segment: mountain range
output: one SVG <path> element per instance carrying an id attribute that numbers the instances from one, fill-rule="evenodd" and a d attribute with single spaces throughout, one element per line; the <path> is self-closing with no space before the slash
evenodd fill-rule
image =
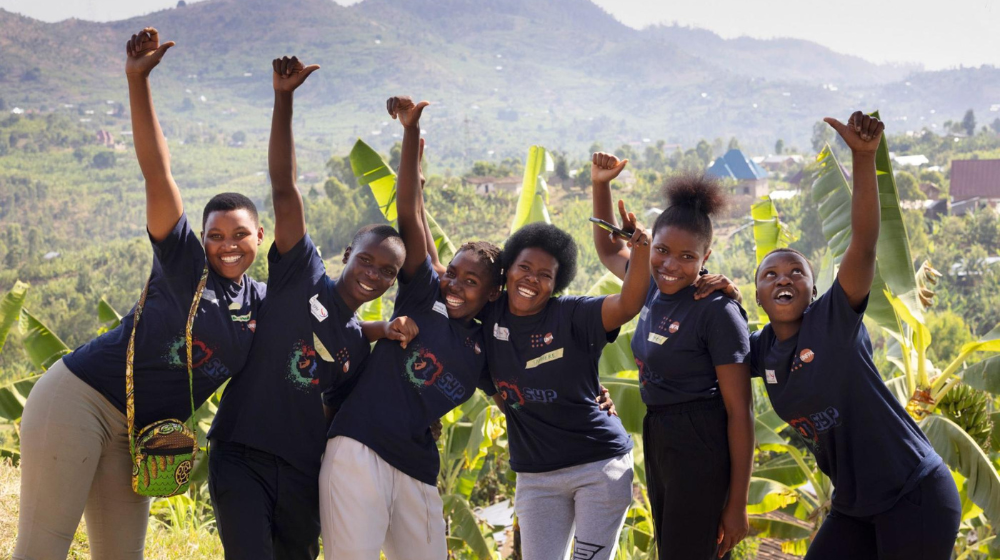
<path id="1" fill-rule="evenodd" d="M 113 126 L 106 105 L 127 104 L 123 67 L 125 40 L 145 25 L 160 28 L 161 39 L 178 42 L 154 74 L 159 115 L 179 130 L 204 123 L 226 131 L 242 130 L 263 137 L 269 128 L 270 59 L 288 53 L 323 66 L 298 93 L 297 132 L 344 152 L 359 135 L 381 150 L 394 140 L 383 109 L 386 96 L 403 92 L 435 102 L 423 120 L 429 143 L 455 164 L 522 153 L 533 142 L 581 155 L 594 140 L 606 147 L 661 139 L 689 146 L 701 138 L 737 138 L 742 146 L 765 153 L 780 137 L 790 146 L 808 149 L 813 124 L 825 116 L 846 117 L 853 109 L 880 110 L 891 131 L 913 130 L 959 118 L 971 107 L 984 125 L 1000 101 L 1000 70 L 988 67 L 926 72 L 915 66 L 877 65 L 800 39 L 724 39 L 706 30 L 664 25 L 635 31 L 587 0 L 368 0 L 346 7 L 329 0 L 207 0 L 122 21 L 99 23 L 76 20 L 46 23 L 0 10 L 0 97 L 10 109 L 93 111 L 92 126 Z"/>

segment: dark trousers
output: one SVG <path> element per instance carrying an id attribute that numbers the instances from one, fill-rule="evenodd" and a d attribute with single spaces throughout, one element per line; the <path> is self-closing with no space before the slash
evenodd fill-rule
<path id="1" fill-rule="evenodd" d="M 727 501 L 730 479 L 730 460 L 727 431 L 728 423 L 724 402 L 720 399 L 649 408 L 643 424 L 643 437 L 648 494 L 653 514 L 655 535 L 660 560 L 708 560 L 717 558 L 717 536 L 722 511 Z"/>
<path id="2" fill-rule="evenodd" d="M 951 558 L 961 519 L 961 505 L 954 481 L 947 467 L 942 464 L 924 478 L 916 488 L 905 495 L 888 511 L 868 517 L 853 517 L 833 510 L 824 522 L 807 552 L 805 560 L 839 560 L 847 558 L 854 560 L 947 560 Z"/>
<path id="3" fill-rule="evenodd" d="M 209 458 L 209 488 L 215 511 L 217 528 L 224 547 L 226 560 L 315 560 L 319 553 L 320 520 L 319 515 L 318 474 L 306 474 L 278 456 L 236 443 L 212 440 Z"/>

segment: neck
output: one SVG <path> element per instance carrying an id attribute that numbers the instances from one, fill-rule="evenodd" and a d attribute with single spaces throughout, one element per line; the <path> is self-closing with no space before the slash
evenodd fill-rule
<path id="1" fill-rule="evenodd" d="M 801 317 L 795 321 L 789 322 L 780 322 L 772 321 L 771 325 L 776 337 L 780 341 L 784 341 L 798 334 L 800 330 L 802 322 L 802 318 Z"/>
<path id="2" fill-rule="evenodd" d="M 511 314 L 517 316 L 532 316 L 537 314 L 541 312 L 544 308 L 532 311 L 525 311 L 519 310 L 514 308 L 511 301 L 508 296 L 508 309 Z"/>

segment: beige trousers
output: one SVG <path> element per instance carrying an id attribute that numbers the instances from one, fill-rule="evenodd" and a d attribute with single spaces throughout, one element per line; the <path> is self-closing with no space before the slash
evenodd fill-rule
<path id="1" fill-rule="evenodd" d="M 325 560 L 378 560 L 382 550 L 388 560 L 445 560 L 448 556 L 443 515 L 443 503 L 437 488 L 408 476 L 387 463 L 368 447 L 353 439 L 339 436 L 328 441 L 320 473 L 320 513 Z"/>
<path id="2" fill-rule="evenodd" d="M 92 560 L 142 560 L 150 501 L 131 490 L 131 465 L 125 416 L 98 392 L 74 375 L 60 360 L 47 371 L 33 388 L 26 403 L 21 425 L 21 487 L 18 532 L 13 560 L 65 560 L 82 513 L 85 518 Z"/>

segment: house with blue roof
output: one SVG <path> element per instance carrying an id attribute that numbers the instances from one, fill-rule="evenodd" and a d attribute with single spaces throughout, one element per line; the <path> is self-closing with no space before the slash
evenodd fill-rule
<path id="1" fill-rule="evenodd" d="M 706 175 L 723 180 L 734 180 L 738 184 L 733 194 L 742 195 L 748 195 L 757 198 L 768 194 L 768 172 L 759 165 L 746 156 L 738 149 L 733 149 L 717 159 L 706 171 Z"/>

